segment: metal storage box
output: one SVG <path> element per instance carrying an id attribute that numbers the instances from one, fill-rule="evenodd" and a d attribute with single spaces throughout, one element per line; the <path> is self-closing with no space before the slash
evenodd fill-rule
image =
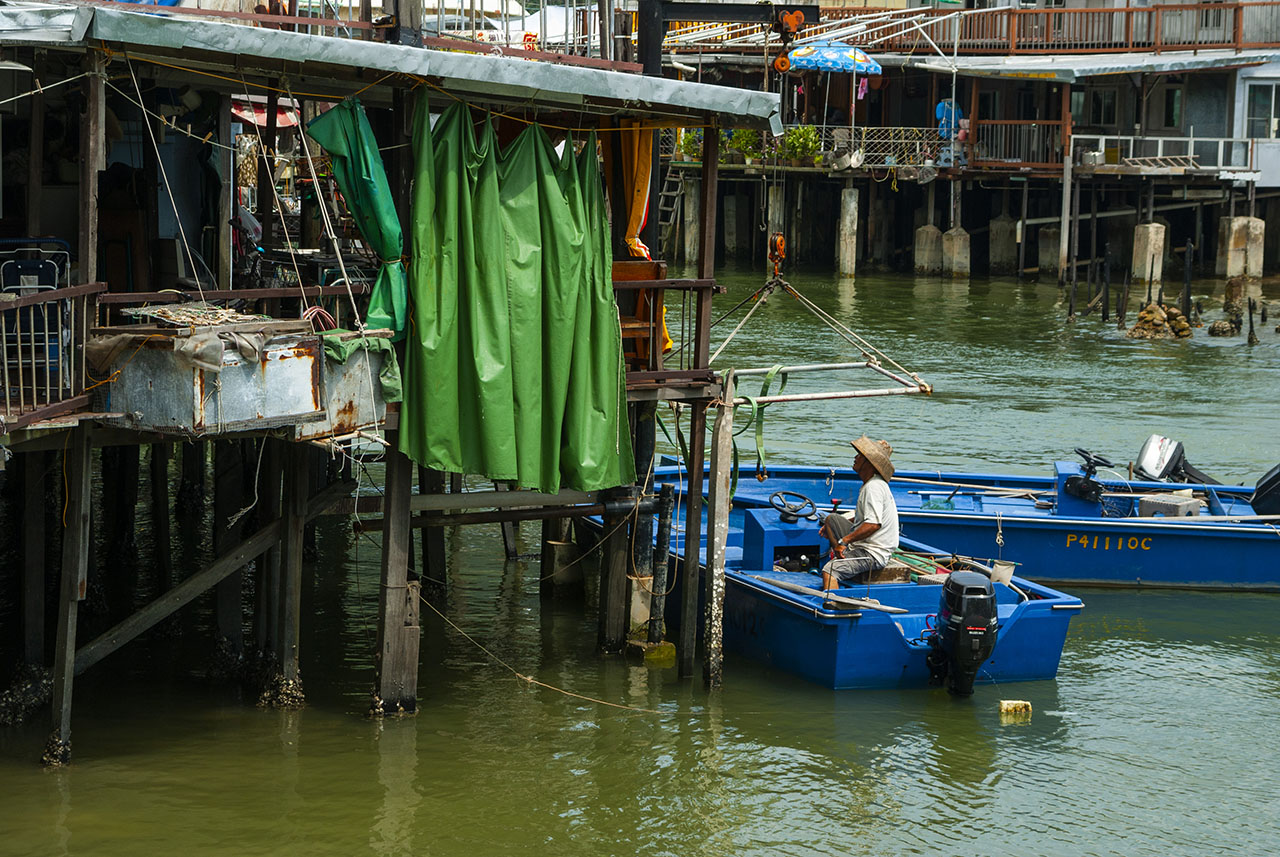
<path id="1" fill-rule="evenodd" d="M 294 439 L 306 440 L 349 434 L 383 420 L 386 406 L 377 380 L 383 356 L 358 350 L 345 364 L 326 360 L 319 335 L 310 332 L 307 323 L 280 322 L 243 331 L 239 325 L 175 330 L 136 326 L 95 329 L 95 343 L 100 351 L 112 337 L 124 337 L 122 346 L 118 339 L 104 373 L 109 380 L 98 388 L 100 410 L 116 415 L 109 420 L 136 430 L 196 436 L 295 426 Z"/>

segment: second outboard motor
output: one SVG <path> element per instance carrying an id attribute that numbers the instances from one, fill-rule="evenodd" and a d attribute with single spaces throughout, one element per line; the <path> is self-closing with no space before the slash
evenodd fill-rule
<path id="1" fill-rule="evenodd" d="M 939 607 L 937 633 L 932 637 L 928 662 L 933 683 L 941 684 L 945 681 L 948 692 L 958 696 L 972 695 L 974 681 L 981 666 L 991 655 L 996 645 L 998 631 L 996 598 L 992 581 L 983 575 L 975 572 L 956 571 L 950 574 L 944 584 Z"/>
<path id="2" fill-rule="evenodd" d="M 1138 454 L 1134 469 L 1137 476 L 1149 481 L 1160 481 L 1186 483 L 1219 484 L 1217 480 L 1211 478 L 1194 467 L 1186 460 L 1184 448 L 1182 443 L 1154 433 L 1143 444 Z"/>

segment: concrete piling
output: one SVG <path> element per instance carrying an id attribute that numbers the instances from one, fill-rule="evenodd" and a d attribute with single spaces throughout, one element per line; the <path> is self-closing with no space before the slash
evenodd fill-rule
<path id="1" fill-rule="evenodd" d="M 955 226 L 942 235 L 942 268 L 944 276 L 948 276 L 955 279 L 968 279 L 970 275 L 971 253 L 971 240 L 969 235 L 961 226 Z"/>
<path id="2" fill-rule="evenodd" d="M 856 264 L 858 233 L 859 189 L 847 182 L 841 193 L 841 203 L 837 243 L 837 266 L 841 276 L 852 277 L 856 275 Z"/>
<path id="3" fill-rule="evenodd" d="M 1017 223 L 1006 214 L 1002 213 L 990 222 L 988 233 L 989 247 L 989 269 L 991 274 L 1008 275 L 1014 273 L 1018 263 Z"/>
<path id="4" fill-rule="evenodd" d="M 1132 257 L 1132 269 L 1134 277 L 1139 283 L 1158 284 L 1162 281 L 1164 250 L 1166 228 L 1164 224 L 1157 222 L 1138 224 L 1134 229 L 1134 235 Z"/>
<path id="5" fill-rule="evenodd" d="M 917 274 L 930 275 L 936 275 L 941 273 L 943 268 L 943 234 L 939 228 L 931 224 L 927 224 L 915 230 L 914 243 L 914 269 Z"/>
<path id="6" fill-rule="evenodd" d="M 1222 277 L 1242 277 L 1258 278 L 1262 276 L 1265 238 L 1265 221 L 1255 217 L 1226 217 L 1219 220 L 1216 274 Z"/>

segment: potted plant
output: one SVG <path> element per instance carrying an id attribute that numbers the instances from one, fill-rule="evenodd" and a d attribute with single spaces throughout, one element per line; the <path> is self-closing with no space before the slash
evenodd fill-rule
<path id="1" fill-rule="evenodd" d="M 720 136 L 719 159 L 721 163 L 726 163 L 739 165 L 744 163 L 744 155 L 732 145 L 732 137 L 729 132 L 725 130 L 720 130 Z"/>
<path id="2" fill-rule="evenodd" d="M 702 129 L 684 129 L 681 134 L 678 150 L 683 160 L 695 163 L 700 163 L 702 151 Z"/>
<path id="3" fill-rule="evenodd" d="M 728 145 L 742 156 L 744 164 L 753 164 L 761 157 L 760 133 L 746 129 L 736 129 L 730 137 Z"/>
<path id="4" fill-rule="evenodd" d="M 815 156 L 819 154 L 820 146 L 820 140 L 816 127 L 809 125 L 789 127 L 785 133 L 783 142 L 786 155 L 790 160 L 792 166 L 813 166 Z"/>

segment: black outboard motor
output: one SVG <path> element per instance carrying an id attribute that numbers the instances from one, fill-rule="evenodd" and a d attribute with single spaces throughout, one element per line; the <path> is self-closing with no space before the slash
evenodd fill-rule
<path id="1" fill-rule="evenodd" d="M 928 658 L 932 684 L 941 684 L 945 681 L 949 692 L 958 696 L 972 695 L 974 681 L 980 666 L 992 655 L 997 639 L 997 609 L 994 588 L 990 578 L 975 572 L 957 571 L 951 573 L 944 584 L 939 607 L 937 633 L 930 639 L 931 649 Z"/>

